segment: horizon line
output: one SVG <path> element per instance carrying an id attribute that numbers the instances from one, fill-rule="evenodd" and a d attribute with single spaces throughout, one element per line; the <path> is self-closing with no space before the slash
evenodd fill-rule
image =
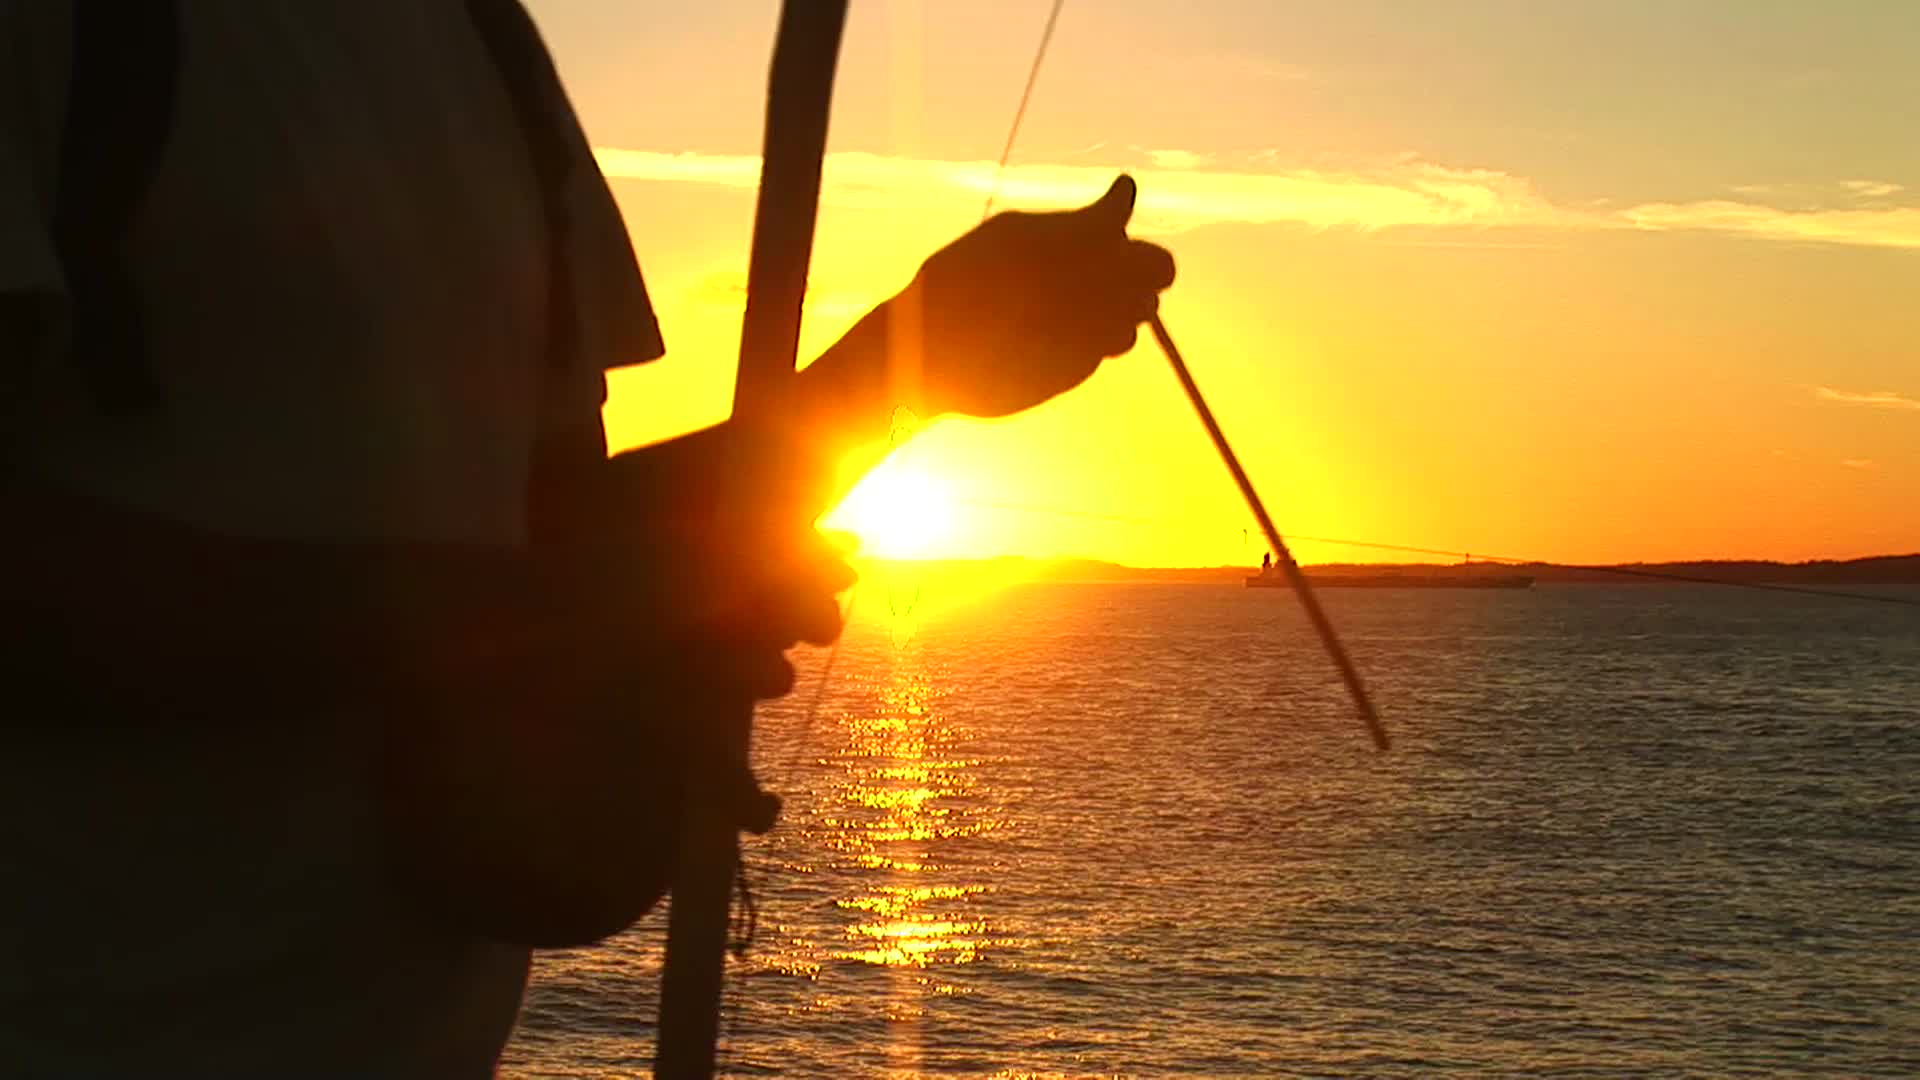
<path id="1" fill-rule="evenodd" d="M 1571 562 L 1556 560 L 1488 555 L 1455 562 L 1338 560 L 1334 561 L 1297 561 L 1301 567 L 1378 566 L 1451 566 L 1476 565 L 1535 566 L 1575 569 L 1674 565 L 1725 564 L 1751 564 L 1789 567 L 1819 564 L 1839 564 L 1894 559 L 1920 559 L 1920 547 L 1909 551 L 1847 556 L 1825 556 L 1800 559 L 1742 556 L 1712 556 L 1681 558 L 1620 560 L 1605 562 Z M 1212 571 L 1243 570 L 1259 564 L 1252 562 L 1168 565 L 1145 565 L 1087 556 L 1002 554 L 969 556 L 889 556 L 856 552 L 848 557 L 853 562 L 912 564 L 1019 562 L 1095 564 L 1129 570 L 1158 571 Z"/>

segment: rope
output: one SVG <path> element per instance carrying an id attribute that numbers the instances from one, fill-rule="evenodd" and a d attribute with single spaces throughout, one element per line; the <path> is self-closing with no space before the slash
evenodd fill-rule
<path id="1" fill-rule="evenodd" d="M 1006 140 L 995 170 L 982 213 L 982 222 L 991 216 L 1000 185 L 1028 107 L 1051 40 L 1065 1 L 1054 0 L 1047 20 L 1045 24 Z"/>
<path id="2" fill-rule="evenodd" d="M 833 641 L 823 665 L 801 727 L 801 740 L 803 744 L 811 734 L 830 682 L 852 614 L 859 595 L 859 582 L 856 581 L 841 612 L 841 634 Z"/>

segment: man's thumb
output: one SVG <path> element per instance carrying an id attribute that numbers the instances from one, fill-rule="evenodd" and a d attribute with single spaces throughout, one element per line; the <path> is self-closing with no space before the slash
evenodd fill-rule
<path id="1" fill-rule="evenodd" d="M 1116 178 L 1106 193 L 1100 199 L 1078 211 L 1095 229 L 1124 233 L 1132 213 L 1137 193 L 1137 185 L 1130 176 L 1123 174 Z"/>

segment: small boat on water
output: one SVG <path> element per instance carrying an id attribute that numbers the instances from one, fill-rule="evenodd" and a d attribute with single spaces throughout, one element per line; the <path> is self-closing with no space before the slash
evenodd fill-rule
<path id="1" fill-rule="evenodd" d="M 1308 579 L 1315 588 L 1443 588 L 1466 589 L 1524 589 L 1532 586 L 1535 579 L 1530 575 L 1510 573 L 1480 573 L 1463 566 L 1456 568 L 1436 568 L 1431 570 L 1389 571 L 1373 573 L 1308 573 Z M 1275 567 L 1263 567 L 1261 572 L 1245 576 L 1244 583 L 1247 588 L 1287 588 L 1289 583 L 1285 575 Z"/>

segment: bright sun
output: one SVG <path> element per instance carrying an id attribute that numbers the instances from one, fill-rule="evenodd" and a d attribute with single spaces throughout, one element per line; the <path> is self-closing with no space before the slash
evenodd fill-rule
<path id="1" fill-rule="evenodd" d="M 886 462 L 867 475 L 822 522 L 828 528 L 848 530 L 859 536 L 861 552 L 883 558 L 910 559 L 930 556 L 952 533 L 955 507 L 948 487 L 936 477 L 915 466 Z"/>

